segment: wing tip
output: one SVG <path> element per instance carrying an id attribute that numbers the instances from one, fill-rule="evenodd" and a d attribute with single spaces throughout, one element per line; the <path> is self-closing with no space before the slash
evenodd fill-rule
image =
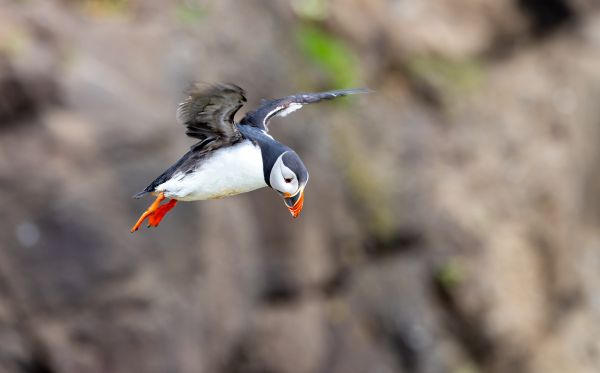
<path id="1" fill-rule="evenodd" d="M 190 81 L 187 85 L 183 90 L 183 92 L 188 98 L 179 104 L 184 104 L 189 100 L 193 99 L 195 96 L 217 94 L 221 92 L 233 92 L 239 95 L 242 102 L 247 102 L 246 91 L 241 87 L 235 84 L 226 82 L 217 82 L 213 83 L 202 81 Z"/>
<path id="2" fill-rule="evenodd" d="M 372 89 L 365 87 L 361 87 L 359 88 L 355 88 L 345 89 L 334 91 L 342 95 L 364 94 L 374 93 L 375 91 Z"/>

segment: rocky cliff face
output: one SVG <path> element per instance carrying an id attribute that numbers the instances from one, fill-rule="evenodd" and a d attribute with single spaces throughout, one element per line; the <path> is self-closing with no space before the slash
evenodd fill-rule
<path id="1" fill-rule="evenodd" d="M 0 371 L 41 373 L 100 372 L 340 372 L 595 372 L 600 370 L 600 172 L 600 10 L 593 0 L 340 1 L 197 1 L 85 0 L 4 1 L 0 1 L 0 346 Z M 268 189 L 218 201 L 179 204 L 158 228 L 129 235 L 129 228 L 150 201 L 129 198 L 178 158 L 191 143 L 174 122 L 174 107 L 190 80 L 233 81 L 249 90 L 249 108 L 263 97 L 276 97 L 295 92 L 364 84 L 377 92 L 354 100 L 310 107 L 272 125 L 273 134 L 298 151 L 312 173 L 302 217 L 293 221 L 277 196 Z"/>

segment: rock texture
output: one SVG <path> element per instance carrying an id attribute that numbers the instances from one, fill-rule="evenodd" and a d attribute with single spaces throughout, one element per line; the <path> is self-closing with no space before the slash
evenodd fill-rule
<path id="1" fill-rule="evenodd" d="M 451 2 L 427 0 L 163 1 L 155 0 L 0 0 L 0 372 L 60 373 L 97 372 L 353 373 L 390 372 L 594 372 L 600 371 L 600 121 L 600 8 L 593 0 L 460 0 Z M 271 126 L 274 135 L 297 150 L 312 173 L 302 217 L 293 221 L 277 196 L 269 189 L 218 201 L 179 204 L 158 228 L 129 235 L 129 228 L 150 201 L 130 199 L 192 144 L 174 122 L 174 109 L 188 81 L 233 81 L 249 90 L 249 108 L 263 97 L 276 97 L 297 91 L 326 89 L 350 76 L 349 84 L 368 86 L 377 92 L 342 103 L 310 107 Z"/>

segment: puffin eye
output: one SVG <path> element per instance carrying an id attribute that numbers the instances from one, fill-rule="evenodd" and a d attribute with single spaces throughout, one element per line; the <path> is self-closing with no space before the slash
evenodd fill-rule
<path id="1" fill-rule="evenodd" d="M 287 183 L 291 183 L 292 182 L 292 178 L 284 178 L 284 181 Z"/>

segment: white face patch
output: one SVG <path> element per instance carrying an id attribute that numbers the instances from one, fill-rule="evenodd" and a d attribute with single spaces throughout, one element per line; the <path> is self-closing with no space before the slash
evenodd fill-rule
<path id="1" fill-rule="evenodd" d="M 287 193 L 291 195 L 295 194 L 299 188 L 297 175 L 283 163 L 283 157 L 284 153 L 278 157 L 271 170 L 269 180 L 270 178 L 270 184 L 272 188 L 282 193 Z"/>

